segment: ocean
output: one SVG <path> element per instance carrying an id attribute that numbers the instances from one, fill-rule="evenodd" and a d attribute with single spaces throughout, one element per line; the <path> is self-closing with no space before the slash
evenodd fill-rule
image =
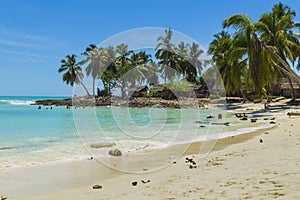
<path id="1" fill-rule="evenodd" d="M 62 99 L 68 97 L 40 97 L 2 96 L 0 99 L 0 172 L 16 168 L 46 165 L 58 162 L 86 159 L 92 156 L 108 156 L 108 152 L 112 147 L 97 149 L 91 148 L 91 144 L 101 144 L 114 142 L 119 149 L 123 152 L 128 152 L 136 150 L 153 150 L 180 143 L 224 137 L 252 131 L 258 128 L 265 128 L 265 125 L 254 124 L 240 121 L 231 112 L 225 112 L 221 109 L 212 110 L 208 109 L 177 109 L 143 108 L 105 107 L 98 107 L 74 108 L 68 109 L 63 106 L 42 106 L 40 110 L 37 105 L 31 105 L 35 100 L 48 99 Z M 217 116 L 221 111 L 223 115 L 223 119 L 207 119 L 207 116 L 212 115 Z M 225 122 L 230 122 L 230 126 L 216 125 L 211 125 L 212 122 L 222 123 Z"/>

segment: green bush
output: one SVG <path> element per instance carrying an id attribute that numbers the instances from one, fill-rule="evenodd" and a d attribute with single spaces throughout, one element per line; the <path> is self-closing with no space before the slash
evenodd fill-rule
<path id="1" fill-rule="evenodd" d="M 159 97 L 158 91 L 156 90 L 149 90 L 149 92 L 145 94 L 145 97 L 149 98 L 152 97 Z"/>

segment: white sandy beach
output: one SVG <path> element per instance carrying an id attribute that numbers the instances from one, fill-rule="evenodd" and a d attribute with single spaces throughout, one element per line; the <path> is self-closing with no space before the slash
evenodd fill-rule
<path id="1" fill-rule="evenodd" d="M 175 162 L 170 161 L 170 166 L 163 169 L 152 172 L 136 174 L 118 172 L 105 166 L 94 160 L 79 161 L 41 167 L 35 167 L 13 170 L 0 174 L 0 194 L 10 199 L 23 200 L 83 199 L 87 200 L 102 199 L 216 199 L 300 199 L 300 193 L 300 116 L 287 117 L 287 112 L 300 112 L 296 106 L 285 110 L 278 110 L 272 114 L 275 118 L 276 127 L 219 140 L 212 151 L 204 158 L 199 158 L 199 143 L 192 144 L 185 154 Z M 247 111 L 247 108 L 260 109 L 263 104 L 246 104 L 241 107 L 239 111 Z M 197 168 L 189 169 L 190 163 L 186 163 L 186 158 L 193 159 L 196 163 Z M 95 184 L 101 185 L 102 189 L 92 189 Z M 175 151 L 178 146 L 173 146 L 169 151 Z M 132 186 L 133 181 L 137 181 L 137 186 Z M 131 159 L 125 157 L 117 159 Z M 266 123 L 271 122 L 266 119 Z"/>

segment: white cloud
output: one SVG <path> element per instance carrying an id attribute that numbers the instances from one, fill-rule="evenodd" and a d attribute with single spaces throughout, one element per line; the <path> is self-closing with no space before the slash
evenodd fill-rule
<path id="1" fill-rule="evenodd" d="M 37 47 L 37 45 L 30 43 L 25 43 L 19 42 L 8 40 L 0 40 L 0 44 L 11 46 L 20 46 L 33 48 Z"/>

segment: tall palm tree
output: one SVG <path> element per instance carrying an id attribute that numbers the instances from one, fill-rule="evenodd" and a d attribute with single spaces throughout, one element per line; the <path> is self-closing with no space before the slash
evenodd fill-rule
<path id="1" fill-rule="evenodd" d="M 174 45 L 171 42 L 172 37 L 173 33 L 171 29 L 170 28 L 167 30 L 165 30 L 165 37 L 161 36 L 157 38 L 158 43 L 156 47 L 156 50 L 155 57 L 159 60 L 158 63 L 160 66 L 160 72 L 164 78 L 164 79 L 165 84 L 168 78 L 169 80 L 175 75 L 175 71 L 181 72 L 181 69 L 179 63 L 179 57 L 176 53 Z"/>
<path id="2" fill-rule="evenodd" d="M 247 63 L 247 59 L 243 58 L 247 50 L 245 48 L 241 48 L 237 46 L 236 41 L 233 40 L 231 36 L 228 32 L 223 31 L 214 35 L 214 40 L 210 43 L 208 53 L 212 55 L 212 60 L 215 64 L 220 73 L 223 80 L 226 91 L 228 95 L 236 95 L 240 93 L 243 95 L 244 99 L 246 99 L 246 88 L 247 86 L 245 80 L 247 76 L 246 69 Z"/>
<path id="3" fill-rule="evenodd" d="M 101 60 L 100 65 L 101 63 L 101 67 L 100 77 L 99 77 L 102 81 L 104 88 L 105 91 L 107 95 L 110 95 L 111 89 L 115 87 L 117 84 L 118 79 L 119 77 L 118 72 L 116 68 L 116 52 L 113 46 L 109 46 L 109 47 L 102 49 L 100 54 Z"/>
<path id="4" fill-rule="evenodd" d="M 76 55 L 72 54 L 73 55 L 67 55 L 66 58 L 61 60 L 61 65 L 59 69 L 58 70 L 59 73 L 64 72 L 65 72 L 62 77 L 63 81 L 72 86 L 76 83 L 76 84 L 80 83 L 83 87 L 87 94 L 88 95 L 90 95 L 86 87 L 82 81 L 82 80 L 84 76 L 82 70 L 80 66 L 76 61 Z"/>
<path id="5" fill-rule="evenodd" d="M 122 97 L 125 97 L 125 89 L 126 89 L 128 85 L 127 82 L 122 76 L 130 70 L 131 70 L 130 59 L 127 57 L 133 52 L 128 50 L 128 45 L 124 44 L 121 44 L 116 47 L 116 51 L 118 54 L 116 61 L 116 66 L 119 76 L 119 82 L 121 90 L 121 93 Z"/>
<path id="6" fill-rule="evenodd" d="M 273 52 L 269 53 L 275 53 L 281 58 L 280 60 L 285 63 L 279 64 L 281 68 L 290 72 L 291 72 L 288 62 L 294 63 L 300 56 L 300 52 L 299 33 L 295 32 L 293 28 L 299 28 L 300 24 L 294 23 L 293 19 L 296 15 L 295 11 L 281 3 L 278 4 L 274 5 L 271 13 L 266 13 L 261 16 L 257 25 L 259 32 L 261 33 L 260 38 L 265 44 L 265 48 L 270 48 Z M 289 74 L 284 76 L 288 78 L 291 88 L 292 101 L 296 99 L 295 93 L 290 75 Z M 278 65 L 276 59 L 276 55 L 273 65 Z"/>
<path id="7" fill-rule="evenodd" d="M 103 49 L 98 49 L 96 45 L 92 44 L 90 44 L 86 49 L 84 53 L 81 54 L 85 55 L 85 59 L 80 63 L 83 64 L 88 63 L 88 64 L 85 70 L 86 70 L 86 73 L 89 77 L 91 74 L 92 78 L 92 93 L 94 97 L 95 95 L 95 82 L 101 71 L 101 65 L 100 67 L 101 57 L 101 50 Z"/>
<path id="8" fill-rule="evenodd" d="M 187 69 L 188 79 L 189 82 L 195 82 L 198 74 L 201 75 L 201 72 L 203 68 L 203 64 L 204 64 L 202 60 L 200 59 L 200 55 L 204 52 L 200 47 L 199 45 L 193 42 L 190 46 L 189 44 L 188 57 L 189 64 Z"/>
<path id="9" fill-rule="evenodd" d="M 246 48 L 246 52 L 245 56 L 248 58 L 249 72 L 254 85 L 255 90 L 257 94 L 260 94 L 263 87 L 263 85 L 262 81 L 266 80 L 261 76 L 264 76 L 265 74 L 263 70 L 264 69 L 264 65 L 262 63 L 260 58 L 262 50 L 261 46 L 256 44 L 257 43 L 254 38 L 254 34 L 256 30 L 255 24 L 252 23 L 250 18 L 247 16 L 242 14 L 238 14 L 230 17 L 223 22 L 223 27 L 226 28 L 231 27 L 235 29 L 236 33 L 235 40 L 239 40 L 238 45 L 239 43 L 239 47 Z"/>

